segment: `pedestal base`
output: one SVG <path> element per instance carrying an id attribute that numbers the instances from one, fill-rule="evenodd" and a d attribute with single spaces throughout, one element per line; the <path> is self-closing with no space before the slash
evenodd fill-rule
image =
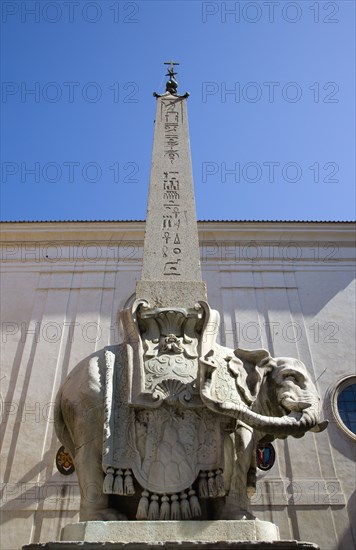
<path id="1" fill-rule="evenodd" d="M 225 521 L 101 521 L 81 522 L 65 526 L 62 533 L 62 541 L 114 542 L 127 543 L 139 542 L 152 544 L 154 543 L 195 541 L 197 542 L 236 541 L 255 541 L 259 540 L 272 541 L 280 539 L 278 527 L 271 522 L 256 520 L 238 520 Z"/>
<path id="2" fill-rule="evenodd" d="M 234 541 L 209 543 L 205 542 L 165 542 L 152 544 L 150 543 L 124 543 L 106 542 L 102 543 L 92 542 L 54 542 L 33 544 L 22 546 L 23 550 L 321 550 L 317 544 L 292 540 L 290 541 L 277 541 L 273 542 L 255 541 Z"/>
<path id="3" fill-rule="evenodd" d="M 34 544 L 23 546 L 23 550 L 199 550 L 320 550 L 316 544 L 294 541 L 279 541 L 279 531 L 277 526 L 269 522 L 257 520 L 221 520 L 217 521 L 104 521 L 81 522 L 65 526 L 62 533 L 62 541 Z"/>

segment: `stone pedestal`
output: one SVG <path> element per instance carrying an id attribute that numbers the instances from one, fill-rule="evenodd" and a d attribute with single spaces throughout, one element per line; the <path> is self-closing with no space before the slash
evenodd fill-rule
<path id="1" fill-rule="evenodd" d="M 56 542 L 33 544 L 24 546 L 22 550 L 320 550 L 319 546 L 312 543 L 291 540 L 289 541 L 278 541 L 274 542 L 256 541 L 221 541 L 212 543 L 189 541 L 182 542 L 144 543 L 122 543 L 108 542 L 104 543 L 88 542 Z"/>
<path id="2" fill-rule="evenodd" d="M 294 541 L 279 541 L 279 531 L 277 526 L 269 522 L 257 520 L 233 520 L 228 521 L 147 521 L 143 522 L 133 521 L 102 521 L 82 522 L 65 526 L 62 533 L 62 541 L 25 545 L 22 550 L 164 550 L 238 550 L 319 550 L 316 544 Z"/>
<path id="3" fill-rule="evenodd" d="M 96 542 L 119 541 L 124 544 L 136 542 L 149 544 L 179 541 L 180 542 L 191 541 L 212 543 L 218 541 L 264 540 L 268 541 L 279 540 L 279 531 L 277 526 L 270 522 L 255 520 L 237 520 L 225 521 L 220 520 L 216 521 L 103 521 L 82 522 L 68 525 L 63 529 L 62 541 L 81 541 Z"/>

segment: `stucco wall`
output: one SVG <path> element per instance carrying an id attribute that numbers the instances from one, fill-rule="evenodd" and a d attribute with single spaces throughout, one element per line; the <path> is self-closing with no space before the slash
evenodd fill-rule
<path id="1" fill-rule="evenodd" d="M 330 420 L 328 431 L 316 435 L 309 433 L 302 439 L 275 442 L 277 461 L 269 472 L 260 472 L 257 493 L 251 504 L 257 517 L 275 522 L 280 528 L 282 538 L 318 542 L 323 550 L 349 550 L 355 546 L 356 535 L 351 526 L 355 512 L 355 440 L 339 426 L 331 409 L 331 398 L 334 387 L 343 377 L 355 374 L 354 261 L 354 225 L 345 223 L 239 222 L 200 222 L 199 229 L 203 278 L 207 282 L 210 306 L 220 311 L 222 317 L 220 342 L 231 347 L 268 348 L 272 355 L 298 357 L 307 365 L 324 399 L 325 416 Z M 76 521 L 79 500 L 75 474 L 64 476 L 57 471 L 54 460 L 59 444 L 53 429 L 52 406 L 58 388 L 76 362 L 97 349 L 120 340 L 117 312 L 129 301 L 140 273 L 144 227 L 142 222 L 71 222 L 67 223 L 11 223 L 2 225 L 1 308 L 2 312 L 1 404 L 2 420 L 2 526 L 1 549 L 18 549 L 25 543 L 58 539 L 63 524 Z"/>

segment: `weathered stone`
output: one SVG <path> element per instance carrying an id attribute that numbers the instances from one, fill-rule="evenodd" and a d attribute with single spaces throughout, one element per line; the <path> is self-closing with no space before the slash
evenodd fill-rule
<path id="1" fill-rule="evenodd" d="M 163 305 L 167 307 L 192 307 L 196 303 L 204 299 L 206 292 L 206 287 L 204 282 L 192 281 L 188 283 L 184 281 L 175 281 L 174 283 L 166 281 L 148 281 L 144 280 L 137 283 L 136 290 L 136 295 L 148 301 L 152 307 L 159 307 Z"/>
<path id="2" fill-rule="evenodd" d="M 83 522 L 66 526 L 63 530 L 62 541 L 112 542 L 118 541 L 124 544 L 137 542 L 152 544 L 180 541 L 180 542 L 213 543 L 220 541 L 232 541 L 255 540 L 274 541 L 279 540 L 279 532 L 277 527 L 270 522 L 255 520 L 242 520 L 238 521 L 191 521 L 187 522 L 173 521 L 119 522 L 102 522 L 98 521 L 90 522 Z"/>
<path id="3" fill-rule="evenodd" d="M 157 103 L 149 194 L 141 280 L 136 287 L 136 296 L 147 300 L 152 307 L 162 306 L 192 307 L 196 301 L 206 300 L 206 288 L 201 276 L 199 247 L 195 208 L 186 102 L 186 98 L 167 93 L 157 99 Z"/>
<path id="4" fill-rule="evenodd" d="M 190 488 L 195 483 L 192 497 L 216 499 L 221 505 L 203 519 L 235 519 L 247 506 L 247 490 L 251 496 L 255 489 L 255 461 L 256 445 L 265 432 L 273 436 L 302 435 L 308 430 L 320 431 L 320 402 L 314 385 L 302 362 L 287 358 L 272 358 L 266 350 L 232 350 L 213 343 L 209 334 L 209 321 L 198 339 L 194 328 L 201 314 L 198 310 L 193 310 L 143 309 L 140 323 L 127 322 L 126 327 L 142 325 L 136 344 L 115 346 L 98 351 L 74 370 L 59 394 L 56 411 L 56 428 L 64 444 L 73 454 L 82 491 L 81 520 L 124 518 L 131 505 L 135 508 L 129 512 L 130 520 L 141 514 L 140 519 L 159 519 L 167 493 L 171 507 L 168 518 L 175 519 L 173 509 L 176 503 L 182 513 L 188 495 L 191 511 Z M 143 488 L 142 498 L 146 499 L 146 512 L 139 512 L 138 500 Z M 112 511 L 108 502 L 111 493 L 121 498 Z M 225 508 L 221 497 L 231 491 Z M 284 408 L 293 414 L 282 416 Z M 134 478 L 140 483 L 141 489 L 133 484 Z M 103 452 L 99 447 L 104 436 Z M 204 482 L 206 494 L 199 485 Z M 196 384 L 199 370 L 199 389 Z M 126 322 L 131 316 L 126 312 Z M 176 333 L 167 335 L 168 330 Z"/>
<path id="5" fill-rule="evenodd" d="M 322 431 L 327 424 L 320 420 L 321 408 L 317 391 L 304 365 L 298 360 L 284 357 L 273 359 L 265 349 L 247 350 L 222 347 L 215 342 L 219 327 L 219 314 L 207 305 L 205 286 L 201 279 L 185 98 L 168 93 L 158 97 L 142 275 L 132 307 L 121 311 L 124 343 L 97 351 L 73 371 L 56 399 L 56 432 L 73 457 L 81 490 L 81 522 L 64 531 L 63 539 L 91 542 L 143 545 L 198 544 L 235 544 L 239 541 L 274 541 L 279 538 L 276 526 L 254 520 L 248 510 L 247 495 L 254 495 L 256 479 L 256 445 L 266 434 L 267 440 L 290 435 L 301 437 L 307 430 Z M 196 519 L 233 521 L 192 521 Z"/>
<path id="6" fill-rule="evenodd" d="M 106 542 L 102 543 L 98 542 L 55 542 L 25 545 L 22 550 L 321 550 L 317 544 L 306 542 L 300 542 L 295 540 L 275 541 L 271 542 L 267 541 L 226 541 L 222 540 L 213 542 L 187 541 L 183 541 L 148 543 L 134 543 Z"/>

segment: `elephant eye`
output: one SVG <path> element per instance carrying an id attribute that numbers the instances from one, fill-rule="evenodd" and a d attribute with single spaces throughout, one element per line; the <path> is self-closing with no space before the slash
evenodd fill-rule
<path id="1" fill-rule="evenodd" d="M 285 372 L 286 373 L 282 373 L 282 376 L 283 380 L 289 380 L 295 382 L 297 381 L 297 377 L 295 373 Z"/>
<path id="2" fill-rule="evenodd" d="M 283 381 L 290 381 L 298 385 L 302 388 L 305 386 L 305 377 L 297 372 L 295 371 L 287 371 L 283 373 L 281 373 L 281 374 Z"/>

